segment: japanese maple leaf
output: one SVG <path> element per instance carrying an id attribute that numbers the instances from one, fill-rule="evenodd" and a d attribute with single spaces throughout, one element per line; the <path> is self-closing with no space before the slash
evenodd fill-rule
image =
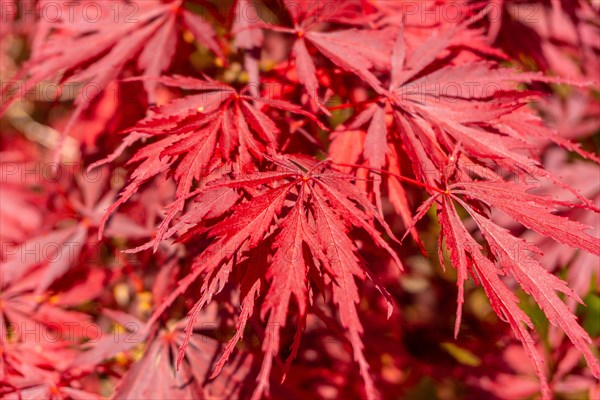
<path id="1" fill-rule="evenodd" d="M 596 256 L 600 255 L 600 240 L 583 232 L 587 227 L 580 223 L 555 214 L 557 207 L 566 207 L 568 203 L 529 193 L 533 186 L 520 182 L 479 180 L 458 182 L 449 185 L 447 189 L 431 197 L 420 209 L 415 219 L 420 219 L 435 201 L 438 207 L 438 217 L 442 229 L 439 249 L 441 261 L 443 257 L 441 242 L 443 237 L 451 255 L 452 264 L 457 270 L 458 304 L 455 334 L 458 334 L 464 299 L 464 282 L 470 275 L 483 286 L 495 311 L 501 319 L 508 322 L 535 363 L 537 373 L 541 381 L 544 398 L 550 398 L 550 392 L 542 365 L 543 360 L 535 348 L 526 326 L 534 328 L 529 318 L 517 305 L 518 301 L 500 277 L 511 274 L 527 294 L 533 297 L 552 324 L 560 327 L 585 358 L 595 376 L 600 377 L 600 365 L 589 348 L 591 340 L 587 332 L 578 325 L 576 318 L 557 294 L 562 293 L 581 302 L 580 298 L 560 279 L 548 272 L 536 258 L 541 252 L 535 245 L 515 236 L 504 228 L 496 224 L 485 215 L 481 205 L 496 208 L 526 227 L 566 245 L 584 250 Z M 457 213 L 455 202 L 461 205 L 476 223 L 491 252 L 489 256 L 463 224 Z"/>
<path id="2" fill-rule="evenodd" d="M 67 366 L 74 357 L 76 353 L 67 342 L 54 340 L 48 343 L 37 341 L 3 343 L 2 361 L 0 369 L 1 382 L 0 387 L 0 393 L 3 399 L 19 400 L 24 399 L 35 399 L 54 400 L 59 399 L 88 400 L 99 400 L 103 397 L 88 390 L 82 382 L 82 377 L 77 374 L 75 370 L 69 370 Z"/>
<path id="3" fill-rule="evenodd" d="M 57 216 L 58 221 L 57 226 L 64 225 L 63 227 L 51 227 L 12 248 L 0 265 L 4 283 L 8 284 L 35 269 L 42 269 L 43 273 L 39 279 L 36 294 L 40 294 L 50 287 L 54 281 L 61 277 L 71 268 L 85 261 L 91 254 L 98 255 L 101 242 L 96 239 L 95 231 L 103 217 L 106 209 L 115 200 L 116 190 L 105 190 L 109 175 L 107 170 L 103 169 L 94 175 L 77 174 L 73 182 L 67 182 L 67 191 L 66 200 L 74 213 L 66 213 Z M 134 221 L 121 214 L 113 220 L 108 232 L 111 236 L 125 231 L 132 239 L 136 235 L 149 236 L 151 231 L 141 229 Z M 28 216 L 23 214 L 20 218 Z"/>
<path id="4" fill-rule="evenodd" d="M 439 44 L 439 40 L 432 40 L 410 56 L 406 58 L 406 72 L 402 73 L 395 92 L 403 98 L 398 106 L 408 112 L 415 112 L 423 118 L 411 127 L 414 132 L 430 131 L 438 127 L 445 135 L 439 138 L 441 143 L 451 137 L 458 142 L 474 156 L 492 159 L 504 168 L 519 173 L 519 168 L 533 168 L 533 172 L 541 176 L 548 175 L 539 167 L 535 158 L 519 155 L 517 151 L 523 149 L 534 148 L 535 131 L 541 128 L 539 121 L 518 107 L 529 100 L 526 93 L 519 93 L 514 86 L 515 82 L 544 81 L 544 76 L 517 72 L 510 69 L 504 69 L 487 62 L 470 63 L 462 65 L 442 67 L 436 71 L 415 80 L 411 78 L 434 59 L 432 57 L 424 61 L 420 58 L 421 51 L 426 51 L 428 46 Z M 561 145 L 570 146 L 570 150 L 579 151 L 576 145 L 570 145 L 551 131 L 546 131 L 545 136 Z M 398 113 L 395 118 L 404 120 L 406 125 L 413 120 L 408 114 Z M 472 90 L 467 90 L 466 75 L 478 85 Z M 455 95 L 447 93 L 449 85 L 459 85 Z M 427 91 L 434 94 L 430 102 L 427 102 Z M 412 88 L 416 88 L 417 95 L 413 97 Z M 496 130 L 503 135 L 490 134 Z M 420 64 L 419 68 L 412 66 L 415 62 Z M 446 46 L 441 39 L 442 43 L 441 48 Z M 493 85 L 494 89 L 489 89 L 489 85 Z"/>
<path id="5" fill-rule="evenodd" d="M 6 283 L 16 279 L 37 267 L 41 267 L 45 272 L 38 286 L 38 292 L 40 293 L 49 287 L 54 280 L 64 274 L 72 265 L 76 263 L 86 243 L 87 235 L 87 227 L 82 222 L 63 229 L 47 232 L 39 236 L 34 237 L 18 246 L 0 266 Z"/>
<path id="6" fill-rule="evenodd" d="M 318 6 L 317 3 L 285 1 L 286 8 L 292 20 L 293 28 L 263 24 L 257 24 L 256 26 L 295 36 L 292 52 L 299 81 L 303 84 L 309 96 L 320 108 L 325 114 L 330 115 L 318 94 L 319 84 L 316 74 L 316 68 L 307 46 L 308 42 L 314 46 L 325 58 L 346 71 L 352 72 L 377 91 L 383 91 L 381 84 L 372 70 L 376 68 L 389 68 L 389 54 L 393 38 L 393 31 L 388 29 L 380 30 L 352 28 L 348 29 L 326 32 L 318 30 L 319 23 L 330 22 L 339 22 L 335 17 L 348 8 L 353 8 L 353 2 L 343 2 L 337 5 L 335 12 L 329 12 L 323 8 L 327 5 Z M 343 21 L 348 22 L 352 18 L 348 18 Z"/>
<path id="7" fill-rule="evenodd" d="M 241 352 L 236 353 L 235 362 L 228 366 L 224 374 L 213 380 L 208 379 L 210 369 L 220 348 L 219 342 L 208 335 L 213 334 L 207 327 L 213 324 L 217 315 L 215 307 L 196 320 L 193 327 L 197 335 L 192 338 L 180 366 L 176 371 L 175 355 L 186 337 L 185 329 L 188 324 L 188 319 L 168 323 L 168 327 L 147 330 L 144 323 L 132 315 L 120 311 L 107 309 L 102 312 L 122 327 L 117 331 L 104 334 L 92 343 L 86 345 L 83 352 L 73 359 L 69 367 L 85 371 L 91 371 L 97 366 L 120 353 L 127 353 L 144 342 L 146 345 L 143 357 L 135 363 L 119 383 L 112 397 L 116 399 L 135 399 L 152 397 L 193 399 L 211 397 L 238 397 L 248 389 L 246 378 L 252 367 L 252 355 Z"/>
<path id="8" fill-rule="evenodd" d="M 148 344 L 142 359 L 135 363 L 118 385 L 112 399 L 168 398 L 194 399 L 203 398 L 238 398 L 248 389 L 247 376 L 251 370 L 252 360 L 249 354 L 238 353 L 232 363 L 217 379 L 208 380 L 208 372 L 219 350 L 219 342 L 200 333 L 205 326 L 204 321 L 200 320 L 195 323 L 194 328 L 198 333 L 190 339 L 184 355 L 177 371 L 173 362 L 174 356 L 186 338 L 185 328 L 188 324 L 188 319 L 183 319 L 168 329 L 160 331 Z"/>
<path id="9" fill-rule="evenodd" d="M 531 80 L 531 76 L 521 77 L 509 70 L 499 70 L 490 62 L 470 62 L 454 65 L 436 61 L 440 56 L 458 53 L 450 50 L 461 45 L 457 38 L 468 31 L 467 23 L 456 26 L 446 27 L 414 47 L 407 47 L 406 28 L 402 24 L 397 32 L 390 60 L 389 88 L 373 101 L 346 126 L 339 127 L 330 149 L 333 161 L 344 163 L 356 163 L 362 158 L 375 173 L 373 187 L 377 204 L 381 209 L 381 189 L 382 179 L 386 182 L 390 199 L 406 225 L 410 224 L 411 212 L 405 191 L 397 177 L 401 173 L 399 156 L 403 150 L 411 159 L 415 176 L 427 184 L 433 184 L 441 178 L 437 171 L 442 170 L 448 156 L 454 149 L 452 139 L 463 142 L 461 127 L 469 130 L 473 150 L 477 149 L 477 156 L 483 156 L 481 143 L 474 143 L 486 135 L 491 142 L 492 134 L 484 129 L 497 129 L 489 121 L 513 110 L 521 99 L 522 95 L 515 91 L 505 98 L 496 98 L 495 93 L 483 93 L 483 87 L 493 81 L 495 91 L 509 90 L 508 81 L 516 79 Z M 518 157 L 523 166 L 535 163 L 533 159 L 511 152 L 517 141 L 507 137 L 507 148 L 503 148 L 501 137 L 494 141 L 494 146 L 502 147 L 502 155 L 497 155 L 498 149 L 490 146 L 489 159 L 503 159 L 514 168 L 514 160 L 507 157 Z M 355 136 L 365 125 L 367 129 L 362 141 L 344 137 Z M 388 173 L 380 177 L 380 170 L 385 167 Z M 419 242 L 415 229 L 411 234 Z M 527 146 L 519 141 L 519 146 Z"/>
<path id="10" fill-rule="evenodd" d="M 222 55 L 212 27 L 199 16 L 185 9 L 183 0 L 164 1 L 158 0 L 129 1 L 123 0 L 111 3 L 88 0 L 75 3 L 64 0 L 54 4 L 59 6 L 62 18 L 47 21 L 51 26 L 46 29 L 47 36 L 23 68 L 19 75 L 25 78 L 24 86 L 27 91 L 36 84 L 44 80 L 53 78 L 61 73 L 63 83 L 92 83 L 94 91 L 81 90 L 75 102 L 78 106 L 70 126 L 91 100 L 91 91 L 95 95 L 106 88 L 108 84 L 120 77 L 125 67 L 132 59 L 137 58 L 136 68 L 142 76 L 159 76 L 169 67 L 177 46 L 180 29 L 185 28 L 193 34 L 197 41 L 209 48 L 222 58 Z M 156 81 L 149 80 L 144 83 L 150 102 L 154 103 Z M 102 11 L 98 21 L 87 17 L 86 8 L 90 4 Z M 11 103 L 5 102 L 2 111 Z"/>
<path id="11" fill-rule="evenodd" d="M 170 171 L 177 184 L 176 196 L 178 200 L 185 200 L 194 186 L 216 178 L 230 170 L 253 170 L 261 161 L 265 154 L 276 154 L 280 130 L 274 121 L 261 110 L 261 105 L 306 116 L 325 128 L 316 118 L 299 107 L 283 100 L 256 99 L 247 93 L 249 86 L 239 92 L 232 87 L 212 80 L 203 80 L 187 77 L 159 78 L 164 85 L 199 92 L 175 100 L 155 109 L 153 113 L 129 130 L 130 134 L 115 154 L 90 168 L 114 159 L 126 147 L 143 138 L 157 138 L 158 140 L 142 148 L 130 159 L 128 163 L 140 163 L 131 175 L 130 181 L 117 200 L 110 208 L 105 219 L 123 203 L 127 201 L 144 183 L 165 171 Z M 166 225 L 180 208 L 183 202 L 179 201 L 166 218 Z M 257 100 L 257 105 L 252 104 L 253 100 Z"/>
<path id="12" fill-rule="evenodd" d="M 521 234 L 522 238 L 535 244 L 543 252 L 540 261 L 548 270 L 556 272 L 568 265 L 567 275 L 566 279 L 571 289 L 579 296 L 583 298 L 593 289 L 595 283 L 600 281 L 600 265 L 596 262 L 597 258 L 594 254 L 567 246 L 559 246 L 553 239 L 530 230 L 526 230 Z M 592 200 L 596 205 L 600 205 L 600 171 L 595 163 L 580 160 L 574 161 L 569 161 L 567 152 L 559 148 L 553 148 L 545 153 L 545 168 L 562 177 L 569 185 L 578 190 L 586 197 Z M 597 238 L 600 234 L 600 221 L 595 213 L 578 208 L 559 206 L 556 214 L 582 223 L 592 228 L 589 233 Z M 572 202 L 577 200 L 569 191 L 561 190 L 550 184 L 545 183 L 534 189 L 533 193 Z M 508 218 L 501 212 L 492 212 L 491 217 L 500 224 L 510 230 L 519 231 L 519 224 Z M 578 302 L 572 298 L 565 299 L 571 310 L 575 311 Z"/>
<path id="13" fill-rule="evenodd" d="M 374 15 L 377 27 L 393 27 L 404 26 L 404 31 L 407 48 L 412 49 L 418 47 L 430 38 L 432 32 L 441 31 L 470 20 L 476 21 L 497 11 L 492 1 L 466 1 L 462 0 L 442 1 L 425 1 L 418 4 L 403 0 L 390 2 L 376 2 L 372 4 L 376 9 Z M 474 60 L 478 59 L 483 55 L 493 59 L 507 60 L 508 58 L 504 52 L 488 43 L 488 38 L 485 34 L 485 28 L 474 28 L 458 32 L 452 40 L 452 46 L 465 48 L 473 52 L 461 54 L 460 58 Z M 453 15 L 442 15 L 449 9 L 453 9 Z"/>
<path id="14" fill-rule="evenodd" d="M 530 398 L 536 396 L 539 392 L 539 385 L 536 381 L 535 369 L 528 357 L 527 353 L 517 345 L 510 345 L 501 353 L 501 360 L 496 361 L 508 366 L 509 370 L 494 374 L 487 379 L 479 379 L 482 388 L 500 398 Z M 571 347 L 565 351 L 559 348 L 553 348 L 547 356 L 548 361 L 555 363 L 556 367 L 550 385 L 556 397 L 569 396 L 580 397 L 582 393 L 588 393 L 588 398 L 592 399 L 598 397 L 600 387 L 597 380 L 579 368 L 580 352 L 575 348 Z"/>
<path id="15" fill-rule="evenodd" d="M 599 49 L 599 33 L 597 27 L 593 22 L 598 16 L 598 11 L 591 2 L 583 0 L 564 1 L 556 0 L 550 2 L 538 1 L 527 3 L 511 0 L 494 0 L 495 19 L 490 19 L 489 40 L 494 41 L 518 60 L 521 54 L 526 54 L 529 61 L 527 66 L 546 71 L 551 71 L 565 77 L 577 77 L 586 76 L 595 80 L 597 85 L 597 69 L 600 64 Z M 513 37 L 523 38 L 518 43 L 514 42 Z"/>
<path id="16" fill-rule="evenodd" d="M 69 310 L 65 307 L 77 305 L 92 298 L 99 292 L 90 290 L 93 286 L 81 285 L 89 291 L 76 299 L 68 299 L 68 291 L 52 295 L 46 294 L 36 294 L 36 289 L 43 273 L 39 270 L 9 282 L 3 280 L 0 287 L 0 340 L 4 346 L 9 339 L 23 341 L 27 340 L 28 335 L 34 335 L 40 343 L 51 343 L 56 339 L 76 341 L 85 337 L 85 329 L 92 323 L 89 315 L 79 312 Z"/>
<path id="17" fill-rule="evenodd" d="M 412 161 L 416 177 L 424 183 L 433 186 L 444 179 L 442 172 L 451 158 L 451 154 L 460 146 L 463 155 L 456 162 L 458 169 L 469 171 L 465 164 L 492 162 L 520 177 L 531 175 L 549 180 L 562 187 L 569 188 L 561 180 L 542 168 L 536 153 L 541 139 L 550 140 L 585 157 L 598 161 L 597 157 L 582 150 L 577 144 L 567 141 L 543 125 L 538 117 L 529 110 L 522 108 L 533 94 L 516 90 L 514 82 L 546 81 L 542 74 L 520 73 L 508 68 L 500 68 L 495 62 L 481 61 L 452 64 L 440 61 L 439 56 L 454 57 L 450 47 L 457 34 L 467 29 L 466 23 L 441 31 L 410 51 L 406 48 L 403 27 L 398 30 L 392 57 L 389 90 L 356 116 L 347 128 L 352 131 L 368 125 L 362 153 L 364 158 L 375 171 L 387 165 L 397 164 L 397 144 L 401 143 L 402 148 Z M 337 139 L 333 146 L 337 154 L 344 154 L 345 150 L 336 148 L 345 144 Z M 578 195 L 578 199 L 588 208 L 595 208 L 585 197 Z M 396 198 L 406 197 L 394 185 L 390 184 Z M 388 114 L 393 116 L 395 129 L 389 129 Z M 376 179 L 375 196 L 380 197 L 380 187 Z M 406 214 L 406 208 L 398 201 L 401 214 Z"/>
<path id="18" fill-rule="evenodd" d="M 468 92 L 459 89 L 460 93 L 445 95 L 439 87 L 445 88 L 449 82 L 460 86 L 460 82 L 465 81 L 468 70 L 469 81 L 473 81 L 471 76 L 479 67 L 480 71 L 479 76 L 487 76 L 491 71 L 492 65 L 488 63 L 460 65 L 456 67 L 439 64 L 442 72 L 431 74 L 433 91 L 427 87 L 427 76 L 419 78 L 412 86 L 410 81 L 433 62 L 450 47 L 453 38 L 458 31 L 465 31 L 465 26 L 447 29 L 430 38 L 407 54 L 404 29 L 401 25 L 397 33 L 391 57 L 390 82 L 387 94 L 383 94 L 363 111 L 357 115 L 347 128 L 352 131 L 368 124 L 367 134 L 364 143 L 363 153 L 371 168 L 380 170 L 386 163 L 386 155 L 388 151 L 388 133 L 398 135 L 403 145 L 416 167 L 415 175 L 430 184 L 434 180 L 428 175 L 439 169 L 439 164 L 444 158 L 443 141 L 436 137 L 434 129 L 438 124 L 436 118 L 444 116 L 444 120 L 457 120 L 461 122 L 462 117 L 456 118 L 456 113 L 470 114 L 463 106 L 477 108 L 477 113 L 470 113 L 473 117 L 485 119 L 502 114 L 505 110 L 499 109 L 498 104 L 490 104 L 494 114 L 483 116 L 480 96 L 475 93 L 466 98 Z M 398 129 L 388 132 L 387 113 L 392 113 Z M 336 149 L 339 145 L 334 141 L 334 152 L 343 153 L 343 149 Z M 439 106 L 447 106 L 450 110 L 443 109 Z M 499 77 L 493 77 L 494 81 L 498 81 Z M 436 79 L 439 75 L 445 80 Z"/>
<path id="19" fill-rule="evenodd" d="M 562 137 L 566 139 L 573 140 L 585 138 L 596 133 L 600 124 L 600 102 L 596 99 L 591 94 L 580 91 L 575 91 L 565 99 L 556 94 L 549 98 L 539 104 L 540 113 L 544 118 L 548 126 L 552 127 Z"/>
<path id="20" fill-rule="evenodd" d="M 197 314 L 228 281 L 231 271 L 247 265 L 247 272 L 240 283 L 243 293 L 242 305 L 236 334 L 227 346 L 214 374 L 218 373 L 241 336 L 248 318 L 253 314 L 256 298 L 264 289 L 264 297 L 260 310 L 262 318 L 268 317 L 269 326 L 286 327 L 292 302 L 296 304 L 297 330 L 289 363 L 297 351 L 312 293 L 309 289 L 312 280 L 319 287 L 331 287 L 334 303 L 338 306 L 341 323 L 347 330 L 362 375 L 367 385 L 367 396 L 373 398 L 375 391 L 362 350 L 361 334 L 362 330 L 356 307 L 359 297 L 355 279 L 364 280 L 371 277 L 364 262 L 360 257 L 357 243 L 349 237 L 350 231 L 356 229 L 363 231 L 400 266 L 400 261 L 390 246 L 381 237 L 375 226 L 379 224 L 393 237 L 387 225 L 363 193 L 351 183 L 352 178 L 311 159 L 298 156 L 288 156 L 272 160 L 278 168 L 274 171 L 246 175 L 232 181 L 217 181 L 210 184 L 198 195 L 198 203 L 164 236 L 173 235 L 180 226 L 193 227 L 184 234 L 188 238 L 201 235 L 214 241 L 196 260 L 189 275 L 182 280 L 176 290 L 157 309 L 150 324 L 201 275 L 205 277 L 201 291 L 202 295 L 190 312 L 190 325 Z M 258 398 L 268 387 L 273 358 L 279 351 L 279 328 L 267 331 L 263 344 L 264 358 L 253 398 Z M 241 189 L 252 197 L 247 201 L 243 195 L 233 207 L 223 206 L 219 199 Z M 220 216 L 213 225 L 202 222 Z M 187 345 L 185 341 L 180 353 L 180 359 Z M 270 261 L 266 264 L 264 258 L 267 254 Z M 192 333 L 188 326 L 187 335 Z"/>

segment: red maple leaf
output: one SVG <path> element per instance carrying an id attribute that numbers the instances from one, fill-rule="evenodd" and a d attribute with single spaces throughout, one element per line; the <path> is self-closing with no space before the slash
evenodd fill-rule
<path id="1" fill-rule="evenodd" d="M 272 108 L 305 116 L 320 124 L 317 119 L 297 106 L 282 100 L 273 100 L 264 98 L 254 99 L 248 92 L 249 86 L 239 92 L 232 87 L 215 81 L 176 76 L 172 78 L 163 77 L 159 81 L 165 85 L 194 91 L 199 93 L 180 98 L 155 109 L 152 114 L 128 130 L 130 134 L 124 140 L 123 144 L 114 155 L 89 167 L 91 168 L 113 159 L 125 148 L 139 139 L 157 137 L 157 141 L 142 148 L 128 162 L 141 164 L 131 174 L 131 181 L 121 193 L 119 200 L 110 207 L 109 214 L 126 201 L 146 182 L 164 171 L 171 171 L 177 184 L 176 196 L 178 200 L 185 200 L 194 186 L 218 178 L 229 171 L 246 171 L 255 169 L 266 154 L 275 154 L 279 144 L 279 129 L 274 121 L 256 105 L 252 104 L 252 100 Z M 175 202 L 169 215 L 165 220 L 167 224 L 181 208 L 182 202 Z"/>
<path id="2" fill-rule="evenodd" d="M 196 225 L 185 234 L 185 238 L 204 235 L 215 240 L 194 262 L 191 273 L 181 281 L 178 288 L 159 307 L 153 318 L 157 317 L 200 276 L 204 276 L 202 295 L 190 312 L 191 325 L 197 314 L 226 283 L 233 268 L 249 268 L 239 285 L 246 288 L 236 336 L 231 340 L 215 373 L 221 368 L 241 335 L 248 317 L 252 315 L 256 298 L 262 289 L 266 292 L 261 307 L 261 314 L 271 326 L 286 327 L 292 303 L 296 303 L 297 333 L 290 359 L 296 354 L 312 292 L 309 286 L 331 287 L 334 302 L 339 309 L 341 323 L 346 329 L 370 397 L 374 396 L 375 391 L 362 350 L 363 346 L 360 337 L 362 330 L 356 307 L 359 297 L 355 279 L 370 279 L 370 274 L 360 257 L 358 245 L 349 236 L 350 231 L 356 229 L 364 231 L 401 266 L 400 261 L 388 243 L 382 239 L 375 227 L 378 223 L 391 235 L 389 228 L 365 196 L 350 182 L 353 178 L 328 167 L 328 163 L 318 163 L 306 157 L 289 156 L 272 160 L 278 168 L 272 172 L 256 173 L 232 181 L 212 182 L 198 197 L 198 210 L 193 208 L 180 219 L 179 227 Z M 265 355 L 254 397 L 258 398 L 268 388 L 272 359 L 279 351 L 279 328 L 267 331 L 263 347 Z M 252 197 L 245 202 L 243 195 L 235 206 L 223 208 L 221 202 L 214 201 L 241 189 Z M 265 245 L 272 252 L 268 267 L 252 259 L 257 250 L 265 252 Z M 221 217 L 213 226 L 202 223 L 210 212 L 210 217 Z M 185 341 L 180 353 L 180 359 L 187 345 Z M 188 337 L 193 332 L 188 326 Z M 175 233 L 171 229 L 166 235 Z"/>

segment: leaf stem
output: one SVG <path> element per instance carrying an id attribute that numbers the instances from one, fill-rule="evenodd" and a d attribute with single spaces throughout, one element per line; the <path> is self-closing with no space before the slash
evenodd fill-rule
<path id="1" fill-rule="evenodd" d="M 390 175 L 401 181 L 415 185 L 423 188 L 443 194 L 446 194 L 445 190 L 429 185 L 425 183 L 414 180 L 392 172 L 380 169 L 356 164 L 339 163 L 331 161 L 333 164 L 341 166 L 360 168 L 368 169 L 372 171 Z"/>

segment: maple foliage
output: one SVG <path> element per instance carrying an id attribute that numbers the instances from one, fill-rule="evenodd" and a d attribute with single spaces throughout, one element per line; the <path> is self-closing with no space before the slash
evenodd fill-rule
<path id="1" fill-rule="evenodd" d="M 598 80 L 594 73 L 600 61 L 598 7 L 589 1 L 451 0 L 407 1 L 122 0 L 98 1 L 1 0 L 2 143 L 0 208 L 0 394 L 9 399 L 168 398 L 404 398 L 445 397 L 552 398 L 564 395 L 592 399 L 600 393 L 599 337 L 599 290 Z"/>

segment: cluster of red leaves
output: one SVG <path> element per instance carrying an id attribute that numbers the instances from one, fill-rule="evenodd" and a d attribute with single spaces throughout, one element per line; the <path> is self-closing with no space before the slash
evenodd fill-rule
<path id="1" fill-rule="evenodd" d="M 423 377 L 464 381 L 469 393 L 509 398 L 569 392 L 597 397 L 600 369 L 593 338 L 600 330 L 581 326 L 576 315 L 583 297 L 598 303 L 600 239 L 588 230 L 598 222 L 600 192 L 595 141 L 599 119 L 598 82 L 593 79 L 600 59 L 598 8 L 586 0 L 523 1 L 515 0 L 478 1 L 244 0 L 223 3 L 206 0 L 2 1 L 2 111 L 8 134 L 2 136 L 0 331 L 0 394 L 11 399 L 167 398 L 358 397 L 418 396 Z M 414 303 L 402 288 L 417 269 L 416 253 L 423 253 L 432 269 L 454 268 L 457 290 L 438 277 L 428 289 L 457 296 L 456 318 L 439 304 L 433 324 L 416 327 L 402 313 Z M 506 322 L 524 350 L 517 350 L 497 320 L 476 317 L 463 307 L 479 285 L 498 319 Z M 442 345 L 454 359 L 438 361 L 421 348 Z M 452 344 L 464 324 L 468 329 L 465 349 Z M 49 86 L 56 89 L 47 99 L 39 93 Z M 591 305 L 591 318 L 598 318 L 598 305 Z M 66 97 L 74 107 L 57 104 Z M 529 297 L 539 308 L 526 307 Z"/>

